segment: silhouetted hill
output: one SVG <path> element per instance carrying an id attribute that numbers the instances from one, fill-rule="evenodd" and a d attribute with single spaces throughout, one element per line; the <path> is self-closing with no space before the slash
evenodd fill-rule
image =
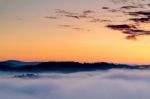
<path id="1" fill-rule="evenodd" d="M 9 60 L 1 62 L 0 63 L 6 64 L 12 67 L 19 67 L 29 65 L 37 65 L 41 63 L 42 62 L 27 62 L 15 60 Z"/>
<path id="2" fill-rule="evenodd" d="M 23 72 L 21 71 L 34 72 L 43 72 L 47 71 L 60 72 L 69 72 L 86 71 L 100 70 L 117 69 L 141 69 L 141 67 L 139 66 L 131 66 L 123 64 L 116 64 L 103 62 L 97 63 L 86 63 L 70 62 L 43 62 L 36 65 L 31 65 L 17 66 L 13 66 L 8 62 L 0 62 L 0 71 L 16 71 Z"/>

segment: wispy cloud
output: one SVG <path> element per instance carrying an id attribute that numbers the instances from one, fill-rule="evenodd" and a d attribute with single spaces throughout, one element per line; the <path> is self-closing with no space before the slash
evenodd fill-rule
<path id="1" fill-rule="evenodd" d="M 128 30 L 136 29 L 137 28 L 133 25 L 123 24 L 119 25 L 107 25 L 107 27 L 112 29 L 115 30 L 125 31 Z"/>
<path id="2" fill-rule="evenodd" d="M 114 30 L 118 30 L 124 33 L 124 34 L 128 34 L 128 36 L 126 36 L 126 39 L 137 40 L 137 38 L 135 37 L 145 35 L 150 35 L 150 31 L 149 31 L 138 29 L 139 28 L 133 25 L 123 24 L 121 25 L 107 25 L 107 27 L 113 29 Z"/>
<path id="3" fill-rule="evenodd" d="M 137 6 L 123 6 L 119 9 L 125 9 L 130 10 L 131 9 L 140 8 Z"/>
<path id="4" fill-rule="evenodd" d="M 50 19 L 57 19 L 57 17 L 49 16 L 45 16 L 45 18 Z"/>
<path id="5" fill-rule="evenodd" d="M 125 34 L 129 34 L 126 37 L 126 39 L 137 40 L 138 35 L 139 36 L 146 35 L 150 35 L 150 30 L 148 30 L 140 27 L 144 24 L 142 23 L 147 24 L 149 24 L 150 22 L 150 11 L 149 11 L 145 8 L 146 4 L 139 2 L 133 1 L 135 2 L 132 2 L 130 6 L 124 6 L 120 7 L 120 13 L 121 11 L 123 15 L 128 17 L 125 18 L 124 16 L 125 19 L 123 24 L 116 25 L 115 24 L 111 25 L 113 24 L 108 24 L 106 27 L 110 28 L 114 30 L 118 30 Z M 113 9 L 114 11 L 112 12 L 115 12 L 119 10 L 117 9 Z M 131 22 L 127 24 L 124 24 L 125 23 L 127 22 Z M 126 2 L 128 2 L 127 0 Z M 110 11 L 109 9 L 108 11 Z M 141 11 L 138 11 L 139 10 Z"/>
<path id="6" fill-rule="evenodd" d="M 76 21 L 85 21 L 93 23 L 105 23 L 106 25 L 105 27 L 109 28 L 113 30 L 118 30 L 127 35 L 125 38 L 128 39 L 135 40 L 138 36 L 145 35 L 149 35 L 149 31 L 150 31 L 140 27 L 144 24 L 143 23 L 149 24 L 150 22 L 150 11 L 148 10 L 150 6 L 148 5 L 150 4 L 145 1 L 131 0 L 132 1 L 126 0 L 111 0 L 109 1 L 115 4 L 119 4 L 121 6 L 115 7 L 111 6 L 107 6 L 105 5 L 102 7 L 101 8 L 101 11 L 99 11 L 97 10 L 91 10 L 89 9 L 75 12 L 74 10 L 70 10 L 58 9 L 55 10 L 55 16 L 47 16 L 44 18 L 52 19 L 56 19 L 61 17 L 68 18 L 76 19 Z M 83 30 L 82 27 L 76 27 L 72 25 L 73 26 L 72 29 L 77 30 Z M 117 24 L 116 26 L 116 22 L 120 22 L 122 24 Z M 61 27 L 71 27 L 69 26 L 65 26 L 65 25 Z M 105 11 L 103 13 L 101 12 L 102 11 Z M 88 30 L 90 29 L 85 29 Z M 120 20 L 121 19 L 123 20 Z"/>
<path id="7" fill-rule="evenodd" d="M 150 23 L 150 18 L 148 17 L 146 18 L 133 18 L 129 19 L 129 20 L 139 23 Z"/>
<path id="8" fill-rule="evenodd" d="M 70 25 L 59 25 L 57 26 L 64 27 L 73 27 Z"/>

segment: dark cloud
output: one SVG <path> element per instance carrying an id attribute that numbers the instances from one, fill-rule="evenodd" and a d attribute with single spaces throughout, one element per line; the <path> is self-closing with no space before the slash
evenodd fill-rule
<path id="1" fill-rule="evenodd" d="M 90 10 L 86 10 L 80 13 L 69 12 L 69 11 L 57 9 L 56 12 L 56 14 L 60 14 L 58 15 L 63 16 L 71 18 L 79 19 L 84 18 L 88 19 L 89 18 L 93 18 L 93 16 L 88 15 L 95 12 L 95 11 Z"/>
<path id="2" fill-rule="evenodd" d="M 146 35 L 150 35 L 150 31 L 140 30 L 131 30 L 133 31 L 126 31 L 131 34 L 127 36 L 126 35 L 126 39 L 133 40 L 137 40 L 137 37 L 140 36 Z"/>
<path id="3" fill-rule="evenodd" d="M 64 15 L 67 17 L 75 18 L 76 19 L 80 19 L 80 16 L 76 15 Z"/>
<path id="4" fill-rule="evenodd" d="M 109 9 L 109 7 L 102 7 L 102 9 Z"/>
<path id="5" fill-rule="evenodd" d="M 120 31 L 125 34 L 127 34 L 126 39 L 135 40 L 137 40 L 138 35 L 139 36 L 146 35 L 150 35 L 150 31 L 141 27 L 143 24 L 144 23 L 149 24 L 150 22 L 150 11 L 145 8 L 145 6 L 149 6 L 149 4 L 146 4 L 139 1 L 130 1 L 132 2 L 131 4 L 126 6 L 122 6 L 120 7 L 120 11 L 119 13 L 123 15 L 122 17 L 126 20 L 122 21 L 122 24 L 118 25 L 110 24 L 112 25 L 106 25 L 106 27 L 111 29 Z M 119 11 L 117 7 L 116 9 L 109 9 L 108 11 L 114 12 L 118 12 Z M 113 18 L 117 19 L 117 13 L 115 16 L 115 13 Z M 130 2 L 127 0 L 123 0 L 125 1 L 121 1 L 124 2 Z M 115 24 L 115 21 L 112 20 L 112 24 L 114 22 Z M 128 24 L 123 24 L 127 22 L 128 22 Z M 117 3 L 116 1 L 118 0 L 113 0 Z M 125 17 L 126 16 L 128 17 Z M 131 23 L 132 22 L 134 23 Z"/>
<path id="6" fill-rule="evenodd" d="M 64 27 L 73 27 L 70 25 L 59 25 L 57 26 Z"/>
<path id="7" fill-rule="evenodd" d="M 142 15 L 143 16 L 150 17 L 150 11 L 139 11 L 135 12 L 129 12 L 128 11 L 129 15 L 137 16 L 141 16 Z"/>
<path id="8" fill-rule="evenodd" d="M 70 12 L 65 10 L 57 9 L 56 8 L 55 13 L 65 15 L 77 15 L 77 13 Z"/>
<path id="9" fill-rule="evenodd" d="M 95 22 L 111 22 L 111 20 L 102 19 L 94 18 L 91 20 L 89 21 L 94 23 Z"/>
<path id="10" fill-rule="evenodd" d="M 133 18 L 129 19 L 129 20 L 139 23 L 139 22 L 142 23 L 150 23 L 150 18 Z"/>
<path id="11" fill-rule="evenodd" d="M 127 30 L 135 29 L 137 28 L 133 25 L 123 24 L 119 25 L 107 25 L 106 27 L 110 28 L 114 30 L 118 30 L 122 31 Z"/>
<path id="12" fill-rule="evenodd" d="M 127 14 L 131 16 L 132 17 L 138 16 L 141 18 L 133 18 L 127 17 L 127 20 L 133 21 L 135 23 L 127 24 L 121 24 L 117 25 L 111 24 L 106 25 L 106 27 L 111 29 L 121 31 L 122 33 L 127 34 L 126 39 L 135 40 L 137 40 L 137 37 L 143 35 L 149 35 L 150 33 L 150 31 L 143 29 L 139 29 L 140 23 L 149 23 L 150 21 L 150 12 L 148 11 L 134 11 L 130 12 L 122 12 L 123 15 Z M 82 11 L 81 13 L 76 13 L 63 10 L 56 9 L 56 13 L 61 15 L 62 16 L 72 18 L 79 19 L 77 20 L 82 19 L 88 19 L 90 23 L 91 22 L 95 23 L 98 22 L 114 22 L 111 20 L 101 19 L 93 13 L 95 13 L 95 11 L 89 10 Z M 120 14 L 121 10 L 117 9 L 112 9 L 105 7 L 101 8 L 104 9 L 109 9 L 106 11 L 110 12 L 114 12 L 118 13 L 119 12 Z M 137 6 L 123 6 L 119 9 L 127 9 L 129 10 L 134 8 L 138 8 L 139 6 L 139 5 Z M 73 29 L 79 31 L 86 31 L 84 30 L 88 31 L 88 30 L 78 27 L 71 27 Z M 62 25 L 62 27 L 69 27 L 71 26 L 66 25 Z M 92 14 L 94 15 L 91 15 Z M 116 16 L 117 18 L 117 15 Z"/>
<path id="13" fill-rule="evenodd" d="M 97 19 L 93 19 L 89 22 L 101 22 L 103 20 Z"/>
<path id="14" fill-rule="evenodd" d="M 79 15 L 79 18 L 92 19 L 95 17 L 93 16 L 83 15 Z"/>
<path id="15" fill-rule="evenodd" d="M 114 30 L 118 30 L 125 34 L 129 34 L 125 37 L 127 38 L 125 39 L 136 40 L 138 39 L 136 37 L 144 35 L 150 35 L 150 31 L 138 29 L 139 28 L 133 25 L 123 24 L 121 25 L 107 25 L 107 27 L 113 29 Z"/>
<path id="16" fill-rule="evenodd" d="M 127 35 L 126 38 L 127 39 L 131 39 L 136 40 L 136 37 L 143 35 L 150 35 L 149 30 L 144 29 L 141 28 L 143 23 L 147 23 L 146 24 L 150 23 L 150 12 L 146 7 L 150 6 L 150 4 L 143 0 L 110 0 L 112 4 L 113 3 L 118 4 L 120 5 L 118 7 L 117 4 L 114 8 L 114 6 L 110 7 L 111 6 L 103 5 L 100 9 L 106 12 L 102 13 L 100 11 L 94 10 L 89 9 L 85 10 L 78 12 L 80 11 L 68 10 L 56 9 L 55 11 L 55 15 L 54 17 L 48 16 L 46 16 L 46 18 L 55 19 L 62 17 L 69 18 L 77 19 L 79 22 L 80 20 L 94 23 L 100 23 L 105 22 L 106 26 L 104 26 L 113 30 L 117 30 Z M 87 30 L 80 27 L 70 26 L 66 25 L 62 25 L 61 27 L 70 27 L 75 30 Z M 118 23 L 122 23 L 118 25 L 115 24 Z M 122 4 L 119 4 L 120 2 Z"/>
<path id="17" fill-rule="evenodd" d="M 135 29 L 134 30 L 132 29 L 130 30 L 124 31 L 124 33 L 129 34 L 133 34 L 137 36 L 140 35 L 149 35 L 150 33 L 150 31 L 143 30 Z"/>
<path id="18" fill-rule="evenodd" d="M 98 18 L 100 16 L 96 16 L 96 11 L 92 10 L 86 10 L 76 13 L 78 12 L 74 13 L 76 12 L 67 11 L 67 10 L 56 9 L 55 12 L 55 16 L 54 17 L 50 16 L 46 16 L 45 18 L 55 19 L 63 17 L 69 18 L 73 18 L 78 20 L 85 19 L 87 19 L 84 21 L 95 22 L 107 22 L 111 20 L 107 20 L 103 19 L 102 20 Z M 77 27 L 69 25 L 59 25 L 57 26 L 64 27 L 70 27 L 72 29 L 79 31 L 91 31 L 89 29 L 85 29 L 81 27 Z"/>
<path id="19" fill-rule="evenodd" d="M 137 41 L 137 39 L 136 35 L 132 35 L 134 34 L 126 36 L 126 39 L 131 40 Z"/>
<path id="20" fill-rule="evenodd" d="M 72 29 L 79 31 L 85 31 L 89 32 L 91 30 L 82 28 L 76 27 L 75 27 Z"/>
<path id="21" fill-rule="evenodd" d="M 119 12 L 121 10 L 115 9 L 110 9 L 107 11 L 112 12 Z"/>
<path id="22" fill-rule="evenodd" d="M 123 6 L 119 9 L 129 9 L 138 8 L 138 6 Z"/>
<path id="23" fill-rule="evenodd" d="M 81 28 L 76 27 L 72 29 L 79 30 L 84 30 Z"/>
<path id="24" fill-rule="evenodd" d="M 50 19 L 57 19 L 57 17 L 49 16 L 45 16 L 45 18 Z"/>
<path id="25" fill-rule="evenodd" d="M 88 14 L 95 13 L 95 11 L 91 10 L 87 10 L 83 11 L 83 14 L 86 15 Z"/>
<path id="26" fill-rule="evenodd" d="M 91 31 L 89 29 L 79 28 L 81 27 L 76 27 L 72 25 L 57 25 L 60 27 L 68 28 L 78 31 Z"/>

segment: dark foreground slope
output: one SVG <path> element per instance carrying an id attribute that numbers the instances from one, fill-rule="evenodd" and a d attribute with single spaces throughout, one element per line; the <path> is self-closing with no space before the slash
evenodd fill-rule
<path id="1" fill-rule="evenodd" d="M 13 66 L 7 62 L 0 62 L 0 71 L 13 71 L 24 72 L 22 71 L 31 72 L 44 72 L 48 71 L 59 72 L 69 72 L 86 71 L 101 70 L 118 69 L 141 69 L 141 67 L 139 66 L 132 66 L 121 64 L 115 64 L 103 62 L 99 63 L 86 63 L 70 62 L 46 62 L 40 63 L 36 65 L 26 65 L 17 67 Z"/>

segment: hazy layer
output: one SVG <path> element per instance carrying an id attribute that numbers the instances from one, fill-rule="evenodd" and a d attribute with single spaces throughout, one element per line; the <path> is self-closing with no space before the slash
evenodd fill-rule
<path id="1" fill-rule="evenodd" d="M 68 74 L 56 73 L 45 73 L 39 74 L 41 78 L 36 79 L 32 79 L 12 78 L 12 76 L 16 74 L 17 75 L 16 73 L 10 74 L 4 77 L 4 76 L 0 78 L 0 97 L 3 99 L 149 99 L 150 95 L 150 85 L 149 87 L 150 79 L 150 72 L 148 71 L 127 70 L 108 70 L 110 71 L 105 71 L 85 72 L 81 72 Z"/>

